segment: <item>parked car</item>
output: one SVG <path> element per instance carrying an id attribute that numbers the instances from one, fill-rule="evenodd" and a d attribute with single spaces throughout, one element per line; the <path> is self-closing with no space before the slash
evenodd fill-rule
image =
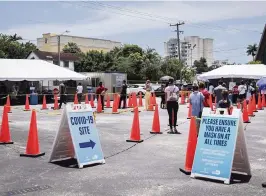
<path id="1" fill-rule="evenodd" d="M 127 90 L 127 94 L 133 93 L 137 93 L 139 95 L 141 92 L 143 96 L 145 95 L 146 91 L 144 88 L 145 88 L 145 84 L 129 84 Z"/>

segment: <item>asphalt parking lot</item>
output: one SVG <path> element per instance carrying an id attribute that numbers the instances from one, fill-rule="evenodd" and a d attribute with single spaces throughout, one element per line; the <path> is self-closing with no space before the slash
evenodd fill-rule
<path id="1" fill-rule="evenodd" d="M 42 106 L 36 106 L 37 112 L 39 140 L 41 149 L 46 155 L 35 159 L 22 157 L 18 155 L 24 152 L 26 145 L 31 113 L 23 111 L 23 106 L 14 107 L 9 115 L 11 133 L 14 145 L 0 146 L 0 195 L 29 195 L 48 196 L 84 195 L 88 196 L 92 195 L 121 196 L 155 196 L 159 195 L 188 196 L 220 196 L 224 195 L 233 196 L 266 196 L 266 190 L 260 186 L 266 179 L 266 110 L 257 112 L 249 124 L 245 124 L 245 132 L 252 173 L 252 179 L 247 183 L 235 183 L 230 185 L 190 178 L 179 171 L 180 166 L 184 168 L 184 164 L 189 126 L 189 120 L 187 120 L 187 105 L 181 105 L 178 115 L 178 130 L 183 133 L 179 135 L 166 135 L 168 120 L 167 110 L 159 110 L 161 126 L 164 135 L 150 135 L 154 112 L 143 111 L 139 113 L 141 136 L 144 142 L 139 144 L 125 142 L 129 137 L 134 113 L 128 112 L 118 114 L 98 114 L 96 120 L 104 155 L 106 159 L 106 164 L 78 169 L 75 162 L 67 162 L 60 164 L 53 164 L 48 162 L 56 132 L 58 128 L 62 110 L 58 111 L 49 110 L 45 111 L 38 110 Z M 112 109 L 106 109 L 107 113 Z"/>

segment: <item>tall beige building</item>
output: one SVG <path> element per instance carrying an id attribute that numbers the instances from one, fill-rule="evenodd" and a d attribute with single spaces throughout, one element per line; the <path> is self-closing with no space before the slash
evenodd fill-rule
<path id="1" fill-rule="evenodd" d="M 185 36 L 183 40 L 180 40 L 180 44 L 181 58 L 188 66 L 192 66 L 193 65 L 195 60 L 200 60 L 201 57 L 204 57 L 206 59 L 208 67 L 209 66 L 211 66 L 213 62 L 213 39 L 209 38 L 201 38 L 198 36 Z M 177 39 L 173 38 L 168 41 L 164 43 L 165 52 L 165 56 L 168 57 L 178 57 L 178 54 Z"/>
<path id="2" fill-rule="evenodd" d="M 81 50 L 83 52 L 87 52 L 91 50 L 95 50 L 100 51 L 107 52 L 111 50 L 115 47 L 119 47 L 122 45 L 121 42 L 119 42 L 108 40 L 92 38 L 75 36 L 67 35 L 60 35 L 60 46 L 61 52 L 65 45 L 66 45 L 70 42 L 76 43 Z M 58 35 L 49 33 L 43 34 L 43 38 L 37 38 L 37 47 L 40 51 L 53 52 L 58 52 Z"/>

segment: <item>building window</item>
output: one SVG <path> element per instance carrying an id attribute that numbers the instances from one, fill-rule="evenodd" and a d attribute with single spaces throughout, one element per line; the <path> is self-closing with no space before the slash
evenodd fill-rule
<path id="1" fill-rule="evenodd" d="M 69 61 L 64 61 L 64 66 L 65 68 L 69 68 Z"/>
<path id="2" fill-rule="evenodd" d="M 49 43 L 48 42 L 48 39 L 46 37 L 45 39 L 45 44 Z"/>
<path id="3" fill-rule="evenodd" d="M 55 61 L 54 59 L 53 64 L 58 65 L 58 61 Z"/>

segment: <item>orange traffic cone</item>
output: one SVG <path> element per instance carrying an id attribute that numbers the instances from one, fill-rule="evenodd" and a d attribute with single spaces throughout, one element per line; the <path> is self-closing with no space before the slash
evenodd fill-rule
<path id="1" fill-rule="evenodd" d="M 103 112 L 102 109 L 101 97 L 102 96 L 98 95 L 97 106 L 97 113 L 102 113 Z"/>
<path id="2" fill-rule="evenodd" d="M 118 109 L 119 99 L 117 95 L 118 94 L 114 94 L 114 98 L 112 110 L 112 114 L 119 114 Z"/>
<path id="3" fill-rule="evenodd" d="M 47 110 L 48 109 L 47 106 L 46 101 L 46 97 L 47 96 L 43 95 L 43 102 L 41 110 Z"/>
<path id="4" fill-rule="evenodd" d="M 88 95 L 87 93 L 85 96 L 85 104 L 89 104 Z"/>
<path id="5" fill-rule="evenodd" d="M 29 98 L 27 93 L 26 98 L 24 111 L 30 111 Z"/>
<path id="6" fill-rule="evenodd" d="M 91 94 L 90 104 L 93 109 L 95 107 L 94 104 L 93 94 Z"/>
<path id="7" fill-rule="evenodd" d="M 142 92 L 140 92 L 139 95 L 139 102 L 138 106 L 141 107 L 143 107 L 142 96 Z"/>
<path id="8" fill-rule="evenodd" d="M 150 96 L 150 102 L 148 108 L 147 112 L 148 111 L 154 111 L 154 107 L 152 103 L 152 96 Z"/>
<path id="9" fill-rule="evenodd" d="M 110 98 L 109 94 L 106 95 L 107 97 L 106 107 L 105 105 L 106 108 L 111 108 Z"/>
<path id="10" fill-rule="evenodd" d="M 188 139 L 187 148 L 186 156 L 185 169 L 180 168 L 180 171 L 186 174 L 186 175 L 190 175 L 191 173 L 193 163 L 194 159 L 195 149 L 196 151 L 197 139 L 197 132 L 196 123 L 196 119 L 195 117 L 191 117 L 190 123 L 190 127 Z"/>
<path id="11" fill-rule="evenodd" d="M 265 94 L 262 94 L 262 107 L 266 107 L 265 96 Z"/>
<path id="12" fill-rule="evenodd" d="M 187 119 L 191 119 L 192 113 L 192 106 L 193 105 L 189 104 L 188 114 Z"/>
<path id="13" fill-rule="evenodd" d="M 247 105 L 245 100 L 243 103 L 243 111 L 242 116 L 244 124 L 245 123 L 250 123 L 250 121 L 248 116 Z"/>
<path id="14" fill-rule="evenodd" d="M 10 97 L 8 94 L 7 97 L 6 104 L 8 113 L 11 113 L 11 106 L 10 101 Z"/>
<path id="15" fill-rule="evenodd" d="M 214 110 L 213 107 L 212 95 L 210 95 L 209 98 L 209 104 L 212 112 Z"/>
<path id="16" fill-rule="evenodd" d="M 250 98 L 249 103 L 247 107 L 248 109 L 248 116 L 250 116 L 254 117 L 255 116 L 253 112 L 252 100 L 250 96 Z"/>
<path id="17" fill-rule="evenodd" d="M 8 114 L 8 106 L 5 105 L 3 110 L 2 123 L 0 135 L 0 145 L 3 144 L 13 144 L 12 140 L 11 139 L 9 127 Z"/>
<path id="18" fill-rule="evenodd" d="M 52 109 L 57 110 L 59 109 L 58 101 L 58 99 L 57 95 L 54 95 L 54 108 Z"/>
<path id="19" fill-rule="evenodd" d="M 180 104 L 185 104 L 185 96 L 183 92 L 181 94 L 181 100 Z"/>
<path id="20" fill-rule="evenodd" d="M 160 124 L 159 113 L 158 106 L 156 103 L 155 108 L 155 110 L 153 120 L 152 131 L 149 133 L 154 134 L 162 134 L 162 132 L 160 132 Z"/>
<path id="21" fill-rule="evenodd" d="M 39 145 L 38 132 L 37 128 L 36 111 L 34 110 L 32 110 L 32 112 L 30 126 L 28 137 L 28 140 L 25 154 L 20 154 L 20 156 L 29 157 L 37 157 L 45 155 L 45 153 L 40 153 Z"/>
<path id="22" fill-rule="evenodd" d="M 130 139 L 126 140 L 128 142 L 135 142 L 140 143 L 144 141 L 142 140 L 141 140 L 140 136 L 140 132 L 139 117 L 138 107 L 135 107 L 134 110 L 134 115 L 133 122 L 131 130 L 131 134 Z"/>
<path id="23" fill-rule="evenodd" d="M 257 109 L 259 110 L 263 110 L 263 108 L 261 100 L 261 95 L 259 92 L 258 97 L 258 102 Z"/>
<path id="24" fill-rule="evenodd" d="M 155 92 L 151 94 L 153 95 L 152 98 L 153 102 L 153 106 L 155 106 L 157 104 L 156 101 L 156 97 Z"/>
<path id="25" fill-rule="evenodd" d="M 74 104 L 79 104 L 77 94 L 76 92 L 74 99 Z"/>

